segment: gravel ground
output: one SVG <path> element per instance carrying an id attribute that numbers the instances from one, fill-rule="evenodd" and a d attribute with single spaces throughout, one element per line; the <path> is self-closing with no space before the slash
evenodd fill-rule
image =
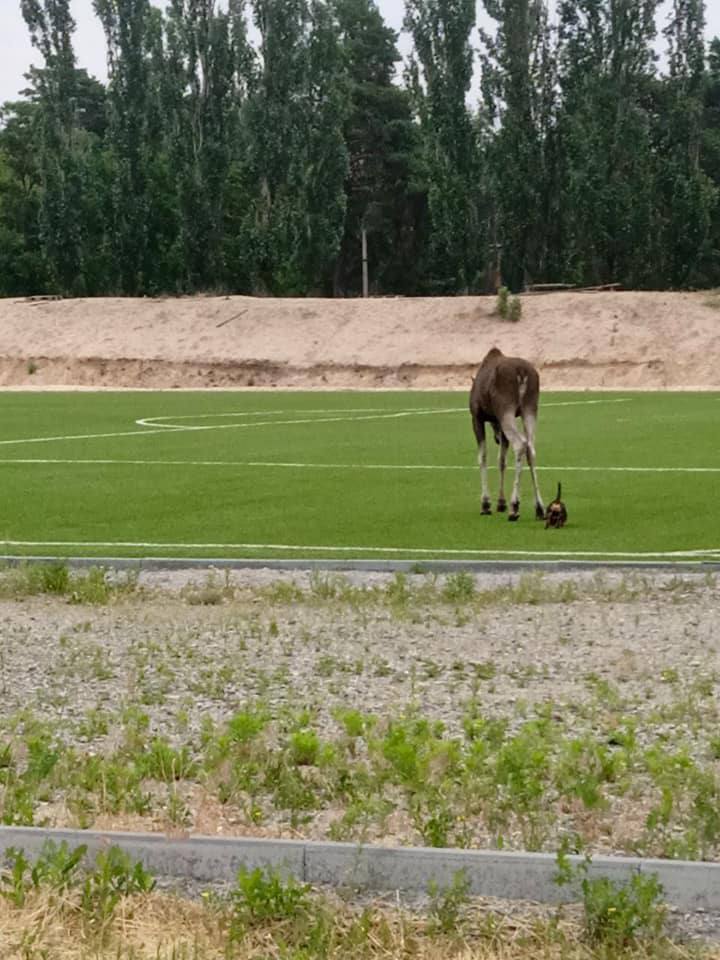
<path id="1" fill-rule="evenodd" d="M 697 762 L 708 763 L 708 748 L 717 731 L 719 585 L 716 576 L 698 572 L 618 572 L 528 575 L 480 573 L 468 579 L 359 573 L 325 575 L 251 570 L 223 573 L 190 571 L 142 572 L 135 592 L 106 606 L 76 605 L 61 597 L 26 596 L 0 601 L 0 723 L 7 733 L 23 728 L 30 714 L 51 727 L 64 742 L 91 753 L 109 752 L 119 743 L 118 711 L 137 704 L 149 715 L 151 732 L 181 743 L 197 741 L 208 718 L 219 725 L 248 703 L 261 699 L 275 714 L 308 706 L 314 713 L 313 726 L 323 738 L 340 735 L 333 709 L 353 707 L 382 718 L 414 705 L 425 718 L 443 721 L 449 733 L 460 732 L 469 700 L 480 702 L 484 716 L 506 718 L 512 729 L 545 707 L 579 733 L 608 726 L 614 715 L 633 718 L 640 745 L 684 743 Z M 266 811 L 261 827 L 228 815 L 220 804 L 196 793 L 188 797 L 193 831 L 204 833 L 298 836 L 285 820 Z M 599 815 L 594 851 L 627 852 L 623 837 L 641 824 L 647 810 L 646 798 L 638 794 Z M 672 913 L 671 926 L 678 936 L 720 939 L 720 917 Z M 418 842 L 406 822 L 393 816 L 375 842 Z M 130 816 L 93 821 L 98 828 L 163 829 L 164 824 Z M 51 825 L 76 825 L 65 804 L 49 797 L 42 806 L 43 819 Z M 301 828 L 302 836 L 325 839 L 334 811 L 324 811 Z M 101 715 L 111 719 L 107 730 L 96 723 Z M 509 847 L 520 842 L 517 837 L 505 837 Z"/>
<path id="2" fill-rule="evenodd" d="M 285 704 L 310 705 L 317 711 L 316 728 L 325 735 L 337 730 L 332 709 L 351 706 L 383 716 L 414 703 L 425 717 L 443 721 L 451 732 L 458 732 L 469 697 L 481 692 L 483 711 L 517 721 L 542 703 L 578 713 L 593 696 L 619 698 L 617 705 L 641 719 L 696 693 L 698 684 L 715 694 L 720 676 L 718 615 L 720 586 L 714 574 L 627 573 L 522 575 L 482 573 L 473 577 L 476 591 L 487 592 L 481 604 L 437 600 L 446 577 L 407 576 L 408 589 L 418 591 L 401 610 L 382 602 L 361 603 L 347 588 L 387 590 L 394 576 L 377 572 L 319 576 L 252 569 L 228 575 L 193 571 L 143 572 L 139 578 L 140 596 L 106 606 L 79 605 L 45 596 L 1 601 L 0 718 L 7 719 L 28 707 L 38 707 L 49 722 L 60 725 L 72 742 L 87 741 L 73 729 L 89 711 L 139 699 L 150 715 L 152 731 L 175 737 L 179 710 L 186 730 L 197 734 L 206 716 L 221 723 L 232 711 L 262 695 L 275 709 Z M 653 729 L 671 736 L 685 732 L 683 716 L 656 722 Z M 499 591 L 525 583 L 525 591 L 505 604 Z M 291 602 L 290 585 L 304 591 L 300 602 Z M 553 602 L 564 587 L 576 600 Z M 421 591 L 432 588 L 436 600 L 426 602 Z"/>

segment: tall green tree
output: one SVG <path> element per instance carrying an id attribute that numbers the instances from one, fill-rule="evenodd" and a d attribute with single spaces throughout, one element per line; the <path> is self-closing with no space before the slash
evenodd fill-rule
<path id="1" fill-rule="evenodd" d="M 553 137 L 555 117 L 555 64 L 545 0 L 484 0 L 486 11 L 498 24 L 494 38 L 484 32 L 483 84 L 486 112 L 495 133 L 489 138 L 488 163 L 495 206 L 495 239 L 502 251 L 502 280 L 513 290 L 521 289 L 529 277 L 542 276 L 547 266 L 548 241 L 556 215 L 555 200 Z"/>
<path id="2" fill-rule="evenodd" d="M 323 0 L 253 0 L 253 19 L 260 36 L 258 75 L 244 111 L 246 154 L 243 170 L 245 187 L 251 199 L 245 230 L 254 253 L 254 287 L 278 294 L 321 293 L 329 287 L 342 234 L 345 210 L 344 182 L 347 171 L 347 151 L 343 136 L 347 99 L 337 25 L 331 10 Z"/>
<path id="3" fill-rule="evenodd" d="M 466 103 L 473 75 L 473 55 L 470 36 L 475 23 L 475 3 L 471 0 L 407 0 L 405 26 L 413 38 L 414 48 L 408 72 L 408 78 L 421 128 L 430 220 L 429 257 L 430 288 L 434 292 L 465 291 L 478 288 L 485 259 L 486 234 L 483 213 L 482 176 L 477 130 Z"/>
<path id="4" fill-rule="evenodd" d="M 69 0 L 22 0 L 21 9 L 30 32 L 31 41 L 44 57 L 44 68 L 36 73 L 39 114 L 38 130 L 39 162 L 42 185 L 40 208 L 40 221 L 43 250 L 53 287 L 64 292 L 85 293 L 81 213 L 82 177 L 80 150 L 76 137 L 75 108 L 77 100 L 77 78 L 72 38 L 76 25 L 71 15 Z"/>
<path id="5" fill-rule="evenodd" d="M 715 37 L 709 44 L 704 101 L 702 141 L 700 158 L 703 171 L 716 191 L 720 190 L 720 38 Z M 713 208 L 706 264 L 707 285 L 716 286 L 720 284 L 720 203 L 715 203 Z"/>
<path id="6" fill-rule="evenodd" d="M 149 226 L 151 215 L 149 172 L 152 158 L 162 146 L 156 131 L 151 128 L 152 46 L 158 39 L 160 12 L 146 0 L 92 0 L 105 32 L 109 66 L 107 147 L 109 155 L 112 218 L 111 229 L 115 273 L 112 282 L 117 292 L 132 294 L 151 292 L 169 278 L 158 277 L 156 261 L 150 254 Z"/>
<path id="7" fill-rule="evenodd" d="M 664 33 L 668 43 L 669 76 L 657 87 L 659 103 L 657 133 L 659 163 L 657 177 L 661 221 L 663 231 L 659 277 L 677 288 L 702 279 L 698 274 L 709 254 L 710 230 L 717 199 L 717 190 L 702 169 L 701 154 L 706 73 L 704 27 L 704 0 L 674 0 Z"/>
<path id="8" fill-rule="evenodd" d="M 419 145 L 418 130 L 413 121 L 409 93 L 396 84 L 396 64 L 401 59 L 397 47 L 397 34 L 386 25 L 374 0 L 338 0 L 336 6 L 350 102 L 344 133 L 349 156 L 349 169 L 345 185 L 347 204 L 342 244 L 335 266 L 334 292 L 358 294 L 362 288 L 361 257 L 361 234 L 364 226 L 369 237 L 368 262 L 371 289 L 384 292 L 406 292 L 418 289 L 421 280 L 417 273 L 419 246 L 416 238 L 418 226 L 418 203 L 422 217 L 425 193 L 416 183 L 415 156 Z"/>
<path id="9" fill-rule="evenodd" d="M 43 292 L 47 287 L 49 280 L 40 234 L 40 210 L 42 199 L 42 177 L 38 157 L 38 130 L 40 105 L 26 100 L 5 103 L 0 110 L 0 296 L 13 296 Z"/>
<path id="10" fill-rule="evenodd" d="M 564 167 L 561 185 L 564 276 L 570 280 L 589 283 L 620 281 L 629 286 L 643 286 L 652 282 L 658 253 L 654 197 L 655 162 L 652 129 L 651 94 L 655 73 L 656 16 L 659 0 L 561 0 L 558 8 L 559 30 L 559 83 L 562 102 L 557 126 Z"/>
<path id="11" fill-rule="evenodd" d="M 168 9 L 167 32 L 167 68 L 172 84 L 169 100 L 171 110 L 168 137 L 169 153 L 177 176 L 180 217 L 180 245 L 184 287 L 189 289 L 216 288 L 224 281 L 223 240 L 225 187 L 231 162 L 231 141 L 235 103 L 235 68 L 231 38 L 231 15 L 216 8 L 215 0 L 172 0 Z"/>

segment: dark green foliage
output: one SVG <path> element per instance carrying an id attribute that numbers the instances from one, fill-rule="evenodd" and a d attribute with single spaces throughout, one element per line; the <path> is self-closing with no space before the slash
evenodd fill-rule
<path id="1" fill-rule="evenodd" d="M 502 250 L 503 279 L 511 290 L 522 289 L 526 280 L 543 271 L 547 231 L 551 228 L 554 214 L 552 127 L 553 120 L 555 67 L 545 4 L 540 0 L 484 0 L 487 11 L 497 22 L 497 36 L 482 35 L 486 52 L 483 58 L 483 90 L 488 121 L 501 124 L 496 134 L 488 138 L 489 179 L 495 202 L 495 238 Z"/>
<path id="2" fill-rule="evenodd" d="M 83 187 L 84 161 L 83 143 L 75 137 L 74 105 L 76 100 L 76 71 L 72 40 L 75 24 L 70 12 L 69 0 L 22 0 L 22 11 L 30 32 L 31 40 L 44 56 L 45 69 L 37 72 L 36 79 L 39 105 L 36 143 L 39 148 L 39 166 L 42 188 L 39 219 L 42 243 L 53 287 L 75 293 L 85 293 L 83 270 L 83 225 L 80 213 Z"/>
<path id="3" fill-rule="evenodd" d="M 369 290 L 414 294 L 422 284 L 416 260 L 416 234 L 422 233 L 425 210 L 424 192 L 417 182 L 418 130 L 413 122 L 409 94 L 394 83 L 396 64 L 400 58 L 396 45 L 397 35 L 386 26 L 373 0 L 338 0 L 336 6 L 350 101 L 344 128 L 345 140 L 349 154 L 349 170 L 345 185 L 347 204 L 342 242 L 335 268 L 333 287 L 335 295 L 358 294 L 362 289 L 361 264 L 361 232 L 364 225 L 368 239 Z"/>
<path id="4" fill-rule="evenodd" d="M 405 25 L 414 39 L 415 51 L 407 74 L 420 123 L 422 156 L 427 188 L 430 225 L 428 260 L 430 292 L 461 292 L 478 287 L 485 264 L 480 153 L 476 127 L 466 103 L 473 73 L 470 35 L 475 23 L 475 4 L 469 0 L 408 0 Z"/>
<path id="5" fill-rule="evenodd" d="M 40 293 L 49 288 L 49 276 L 41 242 L 39 216 L 43 193 L 41 173 L 35 148 L 40 110 L 36 104 L 24 100 L 5 104 L 0 110 L 0 243 L 0 295 L 5 296 Z"/>
<path id="6" fill-rule="evenodd" d="M 171 0 L 163 12 L 150 0 L 93 0 L 107 43 L 109 77 L 106 87 L 76 65 L 70 0 L 21 0 L 22 13 L 43 63 L 29 70 L 24 99 L 0 107 L 0 296 L 54 292 L 70 295 L 181 293 L 205 290 L 284 295 L 357 295 L 362 291 L 361 236 L 367 237 L 370 292 L 375 294 L 519 291 L 530 282 L 604 283 L 673 288 L 720 285 L 720 42 L 705 43 L 704 0 L 561 0 L 551 19 L 547 0 L 482 0 L 495 29 L 480 33 L 479 57 L 471 43 L 477 10 L 471 0 L 408 0 L 405 25 L 413 40 L 403 88 L 396 83 L 397 38 L 371 0 Z M 667 48 L 659 66 L 659 36 Z"/>

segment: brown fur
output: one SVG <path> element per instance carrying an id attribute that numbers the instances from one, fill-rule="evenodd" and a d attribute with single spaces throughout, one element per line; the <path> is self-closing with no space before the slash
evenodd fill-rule
<path id="1" fill-rule="evenodd" d="M 561 484 L 558 483 L 557 497 L 548 505 L 545 520 L 545 528 L 551 527 L 560 528 L 567 522 L 567 510 L 561 498 Z"/>
<path id="2" fill-rule="evenodd" d="M 493 347 L 485 356 L 472 383 L 469 402 L 473 427 L 479 450 L 484 452 L 485 436 L 485 424 L 489 423 L 492 427 L 496 443 L 501 444 L 501 457 L 503 459 L 510 443 L 502 427 L 502 420 L 506 421 L 506 429 L 512 433 L 514 428 L 507 418 L 521 418 L 528 433 L 527 439 L 515 429 L 514 451 L 516 458 L 525 457 L 534 468 L 533 438 L 528 429 L 528 417 L 533 430 L 536 421 L 539 401 L 539 375 L 537 369 L 527 360 L 517 357 L 507 357 L 497 347 Z M 544 519 L 545 513 L 539 493 L 536 487 L 536 517 Z M 511 504 L 509 519 L 516 520 L 519 514 L 519 501 Z M 482 502 L 482 514 L 490 513 L 489 499 L 485 497 Z M 502 495 L 498 501 L 498 511 L 503 512 L 507 508 Z"/>
<path id="3" fill-rule="evenodd" d="M 474 421 L 481 420 L 492 423 L 498 443 L 499 417 L 507 408 L 514 409 L 516 418 L 527 409 L 537 415 L 539 399 L 539 376 L 535 367 L 525 359 L 505 356 L 497 347 L 493 347 L 485 356 L 473 381 L 470 397 L 470 410 Z M 523 378 L 525 386 L 524 395 L 520 396 L 520 382 Z"/>

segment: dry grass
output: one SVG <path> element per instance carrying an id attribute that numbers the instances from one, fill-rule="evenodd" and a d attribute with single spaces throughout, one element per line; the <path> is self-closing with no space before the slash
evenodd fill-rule
<path id="1" fill-rule="evenodd" d="M 3 960 L 40 960 L 47 957 L 53 960 L 87 960 L 91 958 L 121 960 L 143 960 L 147 957 L 208 960 L 223 956 L 224 937 L 219 915 L 202 904 L 159 893 L 130 897 L 121 900 L 110 923 L 101 931 L 89 924 L 74 895 L 62 896 L 42 891 L 28 898 L 24 908 L 16 908 L 5 900 L 0 903 L 0 939 Z"/>
<path id="2" fill-rule="evenodd" d="M 402 908 L 378 904 L 367 907 L 351 906 L 336 898 L 313 901 L 318 910 L 303 919 L 270 921 L 248 928 L 229 938 L 231 913 L 226 903 L 210 898 L 201 903 L 158 892 L 122 899 L 108 925 L 99 930 L 89 924 L 74 894 L 60 895 L 43 891 L 28 897 L 22 909 L 0 899 L 0 944 L 2 960 L 232 960 L 269 960 L 276 957 L 286 960 L 395 960 L 534 960 L 539 957 L 548 960 L 610 960 L 611 954 L 584 944 L 581 927 L 571 912 L 551 916 L 535 907 L 524 914 L 506 916 L 468 903 L 451 934 L 434 932 L 428 919 Z M 688 958 L 719 959 L 720 950 L 684 947 L 663 940 L 630 948 L 621 955 L 628 960 L 684 960 Z"/>

